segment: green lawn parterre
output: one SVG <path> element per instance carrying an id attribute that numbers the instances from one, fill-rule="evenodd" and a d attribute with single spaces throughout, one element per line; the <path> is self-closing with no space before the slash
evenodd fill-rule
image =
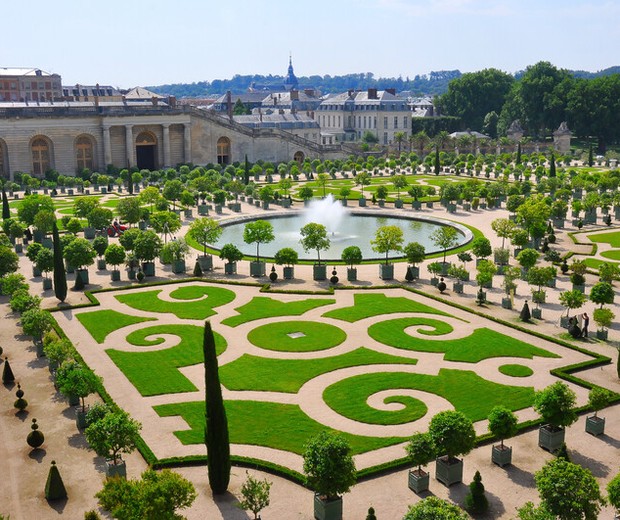
<path id="1" fill-rule="evenodd" d="M 363 374 L 340 379 L 326 388 L 321 398 L 337 413 L 349 419 L 379 426 L 406 424 L 425 416 L 429 412 L 423 400 L 399 394 L 399 390 L 415 390 L 435 394 L 444 398 L 474 421 L 483 420 L 495 404 L 505 404 L 516 410 L 531 406 L 534 391 L 532 387 L 503 385 L 486 380 L 476 373 L 476 363 L 485 359 L 500 357 L 514 358 L 559 357 L 555 354 L 490 328 L 478 327 L 464 338 L 444 339 L 454 331 L 452 319 L 466 320 L 437 308 L 430 299 L 422 302 L 420 295 L 389 289 L 354 293 L 353 305 L 338 305 L 340 293 L 331 298 L 308 296 L 292 302 L 280 302 L 274 297 L 255 296 L 216 326 L 216 342 L 218 355 L 227 349 L 236 354 L 241 345 L 249 343 L 262 348 L 258 355 L 244 353 L 220 363 L 220 379 L 225 390 L 237 392 L 273 392 L 294 396 L 305 384 L 322 375 L 353 367 L 368 367 Z M 161 287 L 146 291 L 125 290 L 115 296 L 117 301 L 128 306 L 125 312 L 104 309 L 79 313 L 78 319 L 143 397 L 194 392 L 198 389 L 179 369 L 203 363 L 203 327 L 185 320 L 203 320 L 218 313 L 223 305 L 234 301 L 238 290 L 259 291 L 258 287 L 234 287 L 195 281 L 180 285 L 169 293 L 173 301 L 160 300 Z M 326 427 L 307 415 L 297 405 L 258 401 L 254 398 L 242 399 L 237 396 L 226 401 L 231 442 L 274 448 L 299 454 L 308 438 Z M 154 407 L 159 416 L 181 416 L 189 428 L 174 433 L 183 444 L 202 444 L 204 440 L 204 402 L 186 399 L 180 394 L 176 402 Z M 165 312 L 178 318 L 177 324 L 147 324 L 125 336 L 134 351 L 127 351 L 122 343 L 108 344 L 107 337 L 114 330 L 148 320 L 158 320 Z M 362 453 L 405 441 L 399 437 L 366 437 L 346 434 L 354 453 Z M 440 353 L 448 368 L 441 366 L 437 375 L 394 371 L 394 367 L 414 367 L 420 364 L 419 353 Z M 359 332 L 358 320 L 382 316 L 386 318 L 362 329 L 368 336 L 368 344 L 357 338 L 347 353 L 334 355 L 329 349 L 353 341 L 345 332 L 353 327 Z M 385 390 L 394 392 L 384 403 L 402 403 L 396 410 L 377 410 L 368 405 L 368 397 Z M 342 321 L 342 328 L 320 320 L 304 319 L 304 314 L 326 305 L 336 306 L 323 314 L 325 318 Z M 508 361 L 498 369 L 501 373 L 515 377 L 527 377 L 532 369 Z M 238 325 L 264 320 L 250 329 L 245 339 L 239 335 Z M 395 349 L 391 354 L 375 350 L 370 339 Z M 471 370 L 451 369 L 448 364 L 452 362 L 471 362 Z M 131 309 L 152 313 L 152 317 L 132 316 Z M 388 317 L 393 313 L 408 314 L 395 320 Z M 392 371 L 380 371 L 379 365 L 390 366 Z M 162 348 L 166 336 L 173 346 Z M 296 332 L 304 335 L 294 338 L 288 335 Z M 443 316 L 451 318 L 451 324 L 444 321 Z"/>

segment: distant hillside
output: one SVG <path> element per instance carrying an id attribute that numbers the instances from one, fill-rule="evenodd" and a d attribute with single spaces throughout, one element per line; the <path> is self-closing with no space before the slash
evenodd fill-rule
<path id="1" fill-rule="evenodd" d="M 374 88 L 381 90 L 388 88 L 394 88 L 397 92 L 404 91 L 410 91 L 415 95 L 438 95 L 446 92 L 449 83 L 463 74 L 458 70 L 450 71 L 435 71 L 422 75 L 417 75 L 413 78 L 375 78 L 373 73 L 363 73 L 349 74 L 341 76 L 319 75 L 298 77 L 300 88 L 316 88 L 324 94 L 343 92 L 350 89 L 363 90 Z M 239 94 L 247 91 L 252 85 L 267 86 L 280 86 L 284 84 L 284 76 L 264 75 L 236 75 L 231 79 L 195 82 L 190 84 L 184 83 L 148 86 L 146 88 L 162 95 L 172 95 L 178 98 L 191 97 L 218 97 L 229 90 L 234 94 Z M 579 71 L 570 71 L 576 77 L 588 79 L 620 73 L 620 66 L 614 66 L 597 72 Z M 523 75 L 524 71 L 519 71 L 514 74 L 517 79 Z"/>

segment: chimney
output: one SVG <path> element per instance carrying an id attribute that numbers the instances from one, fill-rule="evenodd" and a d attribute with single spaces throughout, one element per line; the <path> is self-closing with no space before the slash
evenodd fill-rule
<path id="1" fill-rule="evenodd" d="M 94 95 L 94 99 L 95 107 L 98 107 L 99 105 L 99 85 L 97 82 L 95 89 Z"/>
<path id="2" fill-rule="evenodd" d="M 377 89 L 375 88 L 368 88 L 368 99 L 376 99 L 378 98 L 377 93 Z"/>
<path id="3" fill-rule="evenodd" d="M 122 99 L 123 104 L 126 104 L 127 103 L 126 98 L 125 94 L 124 96 L 123 94 Z"/>
<path id="4" fill-rule="evenodd" d="M 177 106 L 177 102 L 176 97 L 171 95 L 172 96 L 168 96 L 168 103 L 171 108 L 176 108 Z"/>
<path id="5" fill-rule="evenodd" d="M 299 100 L 299 91 L 295 90 L 291 90 L 290 93 L 290 97 L 291 101 L 298 100 Z"/>
<path id="6" fill-rule="evenodd" d="M 226 101 L 228 117 L 231 122 L 233 120 L 233 116 L 232 97 L 230 89 L 226 94 Z"/>
<path id="7" fill-rule="evenodd" d="M 384 90 L 386 91 L 386 92 L 394 96 L 396 95 L 396 90 L 393 88 L 388 88 Z"/>
<path id="8" fill-rule="evenodd" d="M 351 97 L 353 92 L 353 91 L 354 90 L 350 89 L 348 91 L 348 96 Z"/>
<path id="9" fill-rule="evenodd" d="M 304 92 L 306 96 L 310 97 L 314 97 L 315 94 L 314 89 L 304 89 Z"/>
<path id="10" fill-rule="evenodd" d="M 158 104 L 158 98 L 156 96 L 152 96 L 151 99 L 151 101 L 153 106 L 157 106 Z"/>
<path id="11" fill-rule="evenodd" d="M 261 122 L 263 121 L 263 117 L 262 110 L 259 106 L 258 112 L 259 110 L 259 121 Z"/>

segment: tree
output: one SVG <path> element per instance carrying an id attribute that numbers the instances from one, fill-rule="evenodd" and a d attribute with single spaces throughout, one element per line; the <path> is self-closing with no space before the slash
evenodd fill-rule
<path id="1" fill-rule="evenodd" d="M 491 226 L 493 230 L 499 238 L 502 238 L 502 243 L 501 248 L 504 249 L 505 243 L 505 239 L 509 238 L 513 235 L 516 225 L 512 220 L 504 218 L 499 218 L 501 219 L 496 219 L 491 222 Z"/>
<path id="2" fill-rule="evenodd" d="M 176 209 L 176 202 L 180 197 L 185 187 L 181 181 L 177 179 L 165 181 L 166 182 L 162 191 L 162 194 L 165 199 L 173 202 L 173 209 Z"/>
<path id="3" fill-rule="evenodd" d="M 406 132 L 399 131 L 394 133 L 394 139 L 398 145 L 398 155 L 400 156 L 401 149 L 402 143 L 406 138 L 407 135 Z"/>
<path id="4" fill-rule="evenodd" d="M 403 251 L 407 259 L 407 262 L 415 266 L 415 265 L 424 261 L 425 257 L 425 249 L 423 245 L 416 242 L 411 242 L 404 247 Z"/>
<path id="5" fill-rule="evenodd" d="M 171 236 L 180 229 L 182 225 L 179 215 L 177 213 L 170 211 L 160 211 L 153 213 L 150 217 L 150 224 L 154 231 L 167 237 L 169 233 Z"/>
<path id="6" fill-rule="evenodd" d="M 140 233 L 135 239 L 133 246 L 133 252 L 138 259 L 145 262 L 153 261 L 159 253 L 162 247 L 162 242 L 158 235 L 153 230 L 147 230 Z"/>
<path id="7" fill-rule="evenodd" d="M 611 284 L 606 282 L 599 282 L 592 286 L 589 297 L 592 302 L 599 305 L 600 305 L 601 310 L 605 304 L 611 305 L 613 302 L 615 297 L 615 293 L 613 288 Z"/>
<path id="8" fill-rule="evenodd" d="M 520 520 L 557 520 L 557 516 L 553 515 L 546 510 L 543 505 L 537 507 L 531 502 L 527 502 L 523 506 L 517 509 L 517 518 Z"/>
<path id="9" fill-rule="evenodd" d="M 49 311 L 43 310 L 39 308 L 33 308 L 25 311 L 21 316 L 21 325 L 25 334 L 32 336 L 35 341 L 41 341 L 44 334 L 48 332 L 52 328 L 54 321 Z"/>
<path id="10" fill-rule="evenodd" d="M 597 413 L 601 410 L 609 405 L 614 396 L 614 394 L 608 390 L 601 387 L 596 386 L 591 388 L 588 395 L 588 403 L 594 412 L 595 412 L 594 417 L 597 417 Z"/>
<path id="11" fill-rule="evenodd" d="M 96 253 L 91 244 L 88 240 L 78 237 L 65 247 L 63 253 L 67 263 L 76 269 L 80 269 L 92 264 L 96 256 Z"/>
<path id="12" fill-rule="evenodd" d="M 298 252 L 291 248 L 283 248 L 278 250 L 274 256 L 275 263 L 279 265 L 285 265 L 290 266 L 294 265 L 298 263 Z"/>
<path id="13" fill-rule="evenodd" d="M 239 503 L 239 507 L 244 510 L 250 510 L 254 515 L 254 520 L 258 519 L 258 513 L 270 504 L 269 494 L 272 483 L 267 480 L 268 479 L 259 480 L 253 477 L 246 470 L 247 480 L 242 484 L 241 493 L 244 499 Z"/>
<path id="14" fill-rule="evenodd" d="M 220 251 L 220 258 L 227 260 L 228 263 L 233 263 L 242 260 L 244 255 L 234 244 L 230 243 L 223 246 Z"/>
<path id="15" fill-rule="evenodd" d="M 46 195 L 32 194 L 24 197 L 23 201 L 19 204 L 17 212 L 19 220 L 23 222 L 28 226 L 34 225 L 36 215 L 41 211 L 54 212 L 55 208 L 54 203 L 52 198 Z"/>
<path id="16" fill-rule="evenodd" d="M 323 196 L 324 199 L 326 195 L 326 187 L 327 183 L 329 180 L 329 175 L 326 173 L 319 173 L 317 176 L 317 182 L 318 186 L 322 188 Z"/>
<path id="17" fill-rule="evenodd" d="M 556 458 L 547 462 L 540 471 L 535 473 L 536 486 L 544 508 L 560 520 L 597 520 L 601 506 L 605 504 L 597 481 L 589 470 L 560 458 Z"/>
<path id="18" fill-rule="evenodd" d="M 477 237 L 472 243 L 472 251 L 475 256 L 483 259 L 489 257 L 492 253 L 492 249 L 491 244 L 488 238 L 484 237 Z"/>
<path id="19" fill-rule="evenodd" d="M 302 227 L 300 231 L 301 237 L 300 242 L 305 252 L 309 252 L 311 250 L 317 250 L 317 264 L 321 265 L 320 255 L 320 251 L 329 249 L 331 243 L 327 235 L 327 230 L 324 225 L 316 223 L 308 223 Z"/>
<path id="20" fill-rule="evenodd" d="M 473 481 L 469 485 L 470 492 L 465 498 L 466 510 L 473 514 L 484 514 L 488 509 L 488 500 L 485 494 L 485 490 L 480 473 L 476 471 Z"/>
<path id="21" fill-rule="evenodd" d="M 118 244 L 113 243 L 108 245 L 104 253 L 104 256 L 106 263 L 112 265 L 115 269 L 124 262 L 126 258 L 126 254 L 125 250 L 122 246 Z"/>
<path id="22" fill-rule="evenodd" d="M 4 187 L 3 185 L 2 192 L 2 216 L 3 220 L 6 220 L 10 218 L 10 208 L 7 195 Z"/>
<path id="23" fill-rule="evenodd" d="M 298 195 L 302 200 L 306 201 L 312 199 L 314 195 L 314 193 L 311 187 L 307 185 L 303 185 L 298 191 Z"/>
<path id="24" fill-rule="evenodd" d="M 223 231 L 218 222 L 211 218 L 207 217 L 203 217 L 195 220 L 191 225 L 187 233 L 190 237 L 203 247 L 203 255 L 206 256 L 206 249 L 208 244 L 215 244 L 220 237 Z"/>
<path id="25" fill-rule="evenodd" d="M 345 439 L 340 434 L 323 431 L 318 435 L 312 438 L 304 445 L 303 462 L 303 470 L 306 476 L 306 484 L 321 497 L 327 500 L 332 500 L 349 491 L 350 487 L 356 482 L 356 471 L 353 459 L 350 454 L 351 448 Z"/>
<path id="26" fill-rule="evenodd" d="M 582 307 L 586 300 L 586 296 L 580 291 L 578 290 L 562 291 L 559 296 L 560 303 L 567 309 L 567 318 L 569 315 L 570 310 L 578 309 Z"/>
<path id="27" fill-rule="evenodd" d="M 440 171 L 440 158 L 439 149 L 436 145 L 435 149 L 434 166 L 434 173 L 435 175 L 439 175 Z"/>
<path id="28" fill-rule="evenodd" d="M 247 115 L 251 114 L 251 110 L 242 102 L 240 98 L 238 98 L 234 105 L 233 110 L 233 115 Z"/>
<path id="29" fill-rule="evenodd" d="M 34 219 L 34 228 L 45 235 L 52 231 L 53 223 L 57 220 L 53 211 L 52 211 L 43 210 L 38 212 Z"/>
<path id="30" fill-rule="evenodd" d="M 448 462 L 459 455 L 465 455 L 473 449 L 476 437 L 472 422 L 462 412 L 449 410 L 435 414 L 431 420 L 429 426 L 429 433 L 437 449 L 437 453 L 443 457 L 447 457 Z"/>
<path id="31" fill-rule="evenodd" d="M 141 427 L 139 422 L 131 418 L 127 412 L 119 410 L 120 411 L 111 411 L 98 420 L 90 424 L 86 429 L 84 433 L 87 441 L 97 454 L 111 460 L 115 466 L 121 461 L 120 454 L 129 454 L 135 450 Z"/>
<path id="32" fill-rule="evenodd" d="M 556 429 L 569 426 L 577 420 L 577 416 L 575 410 L 576 397 L 575 392 L 568 387 L 565 383 L 558 381 L 535 393 L 534 398 L 534 409 L 543 419 L 547 423 Z"/>
<path id="33" fill-rule="evenodd" d="M 443 262 L 445 265 L 447 250 L 455 246 L 458 241 L 458 232 L 451 226 L 440 226 L 429 237 L 435 246 L 440 247 L 443 251 Z"/>
<path id="34" fill-rule="evenodd" d="M 63 257 L 58 230 L 57 223 L 54 221 L 53 230 L 53 242 L 54 264 L 53 284 L 56 298 L 62 303 L 66 299 L 67 291 L 66 271 L 65 270 L 63 261 Z"/>
<path id="35" fill-rule="evenodd" d="M 56 383 L 61 393 L 67 397 L 73 396 L 81 398 L 82 412 L 86 413 L 85 402 L 85 398 L 96 391 L 101 383 L 102 379 L 84 365 L 74 360 L 66 360 L 58 368 L 56 378 Z"/>
<path id="36" fill-rule="evenodd" d="M 207 456 L 209 483 L 213 494 L 224 494 L 229 486 L 231 468 L 228 424 L 221 390 L 215 341 L 210 322 L 206 320 L 204 329 L 203 346 L 205 373 L 205 390 L 206 394 L 205 403 L 206 424 L 205 429 L 205 442 L 207 450 Z"/>
<path id="37" fill-rule="evenodd" d="M 369 176 L 367 172 L 363 171 L 357 173 L 354 179 L 356 185 L 361 187 L 361 197 L 364 198 L 364 186 L 365 186 L 369 185 L 371 181 Z"/>
<path id="38" fill-rule="evenodd" d="M 142 214 L 142 210 L 140 200 L 136 197 L 124 197 L 119 200 L 116 209 L 118 215 L 121 220 L 130 224 L 134 224 L 140 221 Z"/>
<path id="39" fill-rule="evenodd" d="M 620 472 L 608 483 L 607 488 L 608 496 L 608 500 L 610 504 L 616 511 L 616 512 L 620 511 Z"/>
<path id="40" fill-rule="evenodd" d="M 376 190 L 376 195 L 379 200 L 384 200 L 386 199 L 388 194 L 388 190 L 386 186 L 384 185 L 379 185 Z"/>
<path id="41" fill-rule="evenodd" d="M 8 274 L 13 273 L 18 270 L 19 264 L 19 258 L 17 254 L 10 248 L 6 246 L 0 246 L 0 278 L 1 278 Z"/>
<path id="42" fill-rule="evenodd" d="M 535 249 L 527 248 L 519 252 L 517 256 L 517 260 L 523 269 L 527 272 L 535 265 L 540 255 Z"/>
<path id="43" fill-rule="evenodd" d="M 494 436 L 500 439 L 500 444 L 503 449 L 504 440 L 514 436 L 517 432 L 517 426 L 518 420 L 515 414 L 509 409 L 500 405 L 494 407 L 490 412 L 488 418 L 488 429 Z"/>
<path id="44" fill-rule="evenodd" d="M 405 448 L 409 459 L 414 466 L 418 466 L 417 472 L 423 474 L 422 467 L 435 459 L 437 452 L 432 436 L 428 433 L 415 433 L 410 439 Z"/>
<path id="45" fill-rule="evenodd" d="M 103 489 L 95 495 L 103 509 L 109 512 L 113 518 L 131 520 L 135 519 L 156 520 L 173 520 L 183 518 L 177 514 L 177 510 L 190 507 L 197 496 L 195 489 L 192 483 L 177 473 L 165 468 L 160 472 L 149 469 L 141 474 L 141 479 L 134 479 L 130 480 L 115 478 L 105 480 Z"/>
<path id="46" fill-rule="evenodd" d="M 341 256 L 342 261 L 346 264 L 350 266 L 351 270 L 353 267 L 353 265 L 357 265 L 361 264 L 362 260 L 362 254 L 361 249 L 357 246 L 348 246 L 342 251 Z"/>
<path id="47" fill-rule="evenodd" d="M 394 187 L 397 191 L 397 198 L 400 199 L 400 191 L 408 185 L 408 183 L 405 175 L 395 175 L 392 179 L 392 183 Z"/>
<path id="48" fill-rule="evenodd" d="M 411 505 L 403 520 L 468 520 L 472 518 L 464 511 L 456 505 L 435 496 L 428 496 L 414 505 Z"/>
<path id="49" fill-rule="evenodd" d="M 620 279 L 620 268 L 614 263 L 606 262 L 602 262 L 598 267 L 599 274 L 601 282 L 606 282 L 610 284 L 619 279 Z"/>
<path id="50" fill-rule="evenodd" d="M 401 228 L 397 226 L 390 225 L 388 226 L 380 226 L 375 233 L 375 238 L 370 241 L 372 250 L 378 253 L 385 253 L 385 265 L 388 265 L 388 257 L 390 251 L 396 251 L 397 252 L 402 251 L 402 246 L 404 239 L 403 232 Z"/>
<path id="51" fill-rule="evenodd" d="M 256 262 L 260 262 L 259 251 L 259 247 L 261 243 L 271 243 L 275 238 L 272 224 L 268 221 L 259 219 L 247 223 L 244 228 L 243 237 L 244 242 L 248 244 L 256 243 Z"/>

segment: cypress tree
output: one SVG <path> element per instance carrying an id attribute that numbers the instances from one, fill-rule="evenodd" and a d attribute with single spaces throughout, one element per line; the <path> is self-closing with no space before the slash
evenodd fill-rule
<path id="1" fill-rule="evenodd" d="M 516 165 L 520 165 L 521 163 L 521 155 L 522 153 L 521 144 L 519 141 L 517 148 L 516 162 L 515 160 Z"/>
<path id="2" fill-rule="evenodd" d="M 247 154 L 245 155 L 244 168 L 244 182 L 247 186 L 249 183 L 249 165 L 248 161 Z"/>
<path id="3" fill-rule="evenodd" d="M 3 220 L 10 218 L 10 211 L 9 204 L 5 189 L 3 186 L 2 193 L 2 216 Z"/>
<path id="4" fill-rule="evenodd" d="M 588 159 L 588 166 L 591 167 L 593 166 L 594 162 L 593 152 L 593 148 L 591 144 L 590 144 L 589 148 Z"/>
<path id="5" fill-rule="evenodd" d="M 485 489 L 479 471 L 476 471 L 473 481 L 469 484 L 470 491 L 465 500 L 467 511 L 474 514 L 484 514 L 488 509 L 488 500 L 485 494 Z"/>
<path id="6" fill-rule="evenodd" d="M 525 322 L 529 323 L 531 319 L 531 313 L 527 302 L 526 300 L 520 314 L 520 319 Z"/>
<path id="7" fill-rule="evenodd" d="M 439 175 L 440 171 L 440 164 L 439 149 L 436 145 L 435 150 L 434 169 L 434 171 L 435 175 Z"/>
<path id="8" fill-rule="evenodd" d="M 552 152 L 550 160 L 549 176 L 550 178 L 555 177 L 556 177 L 556 168 L 554 155 Z"/>
<path id="9" fill-rule="evenodd" d="M 67 295 L 67 285 L 66 274 L 64 266 L 61 247 L 57 224 L 55 221 L 53 227 L 53 245 L 54 261 L 53 282 L 55 294 L 56 297 L 59 301 L 64 302 Z"/>
<path id="10" fill-rule="evenodd" d="M 206 320 L 204 331 L 203 346 L 205 370 L 206 400 L 206 421 L 205 442 L 207 450 L 209 483 L 213 494 L 222 494 L 226 492 L 229 484 L 231 470 L 229 436 L 226 412 L 224 406 L 219 378 L 217 356 L 214 336 L 210 322 Z"/>

